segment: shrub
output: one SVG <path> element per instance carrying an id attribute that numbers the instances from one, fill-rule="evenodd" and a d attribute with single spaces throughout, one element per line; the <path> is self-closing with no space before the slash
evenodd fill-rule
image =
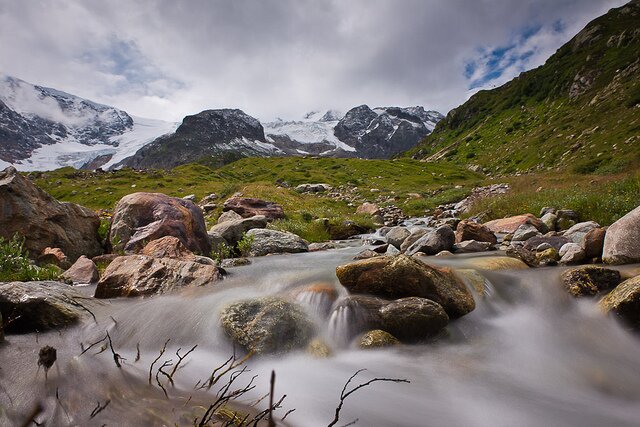
<path id="1" fill-rule="evenodd" d="M 240 241 L 238 242 L 237 247 L 238 251 L 241 256 L 248 256 L 250 252 L 254 239 L 254 235 L 248 235 L 244 232 L 243 235 Z"/>
<path id="2" fill-rule="evenodd" d="M 9 240 L 0 237 L 0 281 L 23 281 L 46 280 L 53 280 L 58 278 L 60 271 L 56 266 L 50 266 L 40 267 L 32 265 L 23 246 L 25 241 L 16 234 Z"/>

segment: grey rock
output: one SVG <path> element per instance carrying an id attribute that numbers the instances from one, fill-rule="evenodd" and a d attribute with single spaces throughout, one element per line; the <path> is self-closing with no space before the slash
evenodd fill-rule
<path id="1" fill-rule="evenodd" d="M 453 248 L 455 241 L 455 235 L 453 230 L 451 227 L 444 225 L 424 235 L 409 247 L 406 252 L 408 255 L 412 255 L 418 252 L 422 252 L 428 255 L 434 255 L 441 251 L 454 249 Z"/>
<path id="2" fill-rule="evenodd" d="M 407 237 L 403 241 L 400 248 L 401 252 L 405 253 L 409 247 L 422 237 L 430 231 L 425 228 L 416 228 L 418 229 L 411 230 L 411 234 Z"/>
<path id="3" fill-rule="evenodd" d="M 405 239 L 411 235 L 410 231 L 405 227 L 397 226 L 391 228 L 385 235 L 388 243 L 392 245 L 398 249 L 400 249 L 402 244 L 405 240 Z"/>
<path id="4" fill-rule="evenodd" d="M 93 261 L 83 255 L 67 270 L 63 273 L 62 277 L 73 282 L 75 284 L 89 284 L 96 283 L 99 279 L 99 273 L 97 267 Z"/>
<path id="5" fill-rule="evenodd" d="M 233 220 L 240 220 L 244 218 L 239 214 L 234 211 L 230 210 L 228 211 L 222 212 L 217 221 L 218 224 Z"/>
<path id="6" fill-rule="evenodd" d="M 546 242 L 543 242 L 536 247 L 536 252 L 542 252 L 549 249 L 552 249 L 553 247 L 550 243 Z"/>
<path id="7" fill-rule="evenodd" d="M 266 229 L 252 229 L 247 232 L 247 236 L 253 239 L 249 252 L 250 256 L 262 256 L 270 254 L 285 253 L 293 253 L 308 252 L 308 243 L 298 236 L 292 233 Z"/>
<path id="8" fill-rule="evenodd" d="M 454 244 L 454 248 L 453 248 L 456 253 L 466 253 L 481 252 L 488 251 L 491 247 L 493 245 L 489 242 L 480 242 L 473 240 L 468 240 L 458 243 Z"/>
<path id="9" fill-rule="evenodd" d="M 565 231 L 563 235 L 571 241 L 578 244 L 582 245 L 585 237 L 588 232 L 601 226 L 598 223 L 593 221 L 589 221 L 585 222 L 578 223 L 574 225 Z"/>
<path id="10" fill-rule="evenodd" d="M 561 247 L 559 253 L 560 257 L 560 262 L 564 264 L 575 264 L 584 261 L 586 256 L 583 248 L 579 244 L 573 243 L 567 243 Z"/>
<path id="11" fill-rule="evenodd" d="M 640 262 L 640 206 L 639 206 L 612 224 L 607 230 L 605 235 L 602 258 L 605 263 L 612 264 L 621 264 L 636 263 Z"/>
<path id="12" fill-rule="evenodd" d="M 558 217 L 555 213 L 549 212 L 541 216 L 540 220 L 546 225 L 549 230 L 554 231 L 556 230 Z"/>
<path id="13" fill-rule="evenodd" d="M 523 224 L 518 227 L 514 233 L 512 238 L 512 242 L 520 241 L 524 242 L 531 238 L 541 236 L 541 234 L 536 227 L 530 224 Z"/>
<path id="14" fill-rule="evenodd" d="M 10 282 L 0 283 L 0 311 L 4 319 L 14 319 L 7 327 L 7 332 L 13 332 L 24 333 L 56 329 L 76 323 L 84 316 L 90 316 L 89 312 L 82 308 L 83 304 L 89 311 L 94 303 L 92 299 L 85 296 L 69 285 L 51 281 L 43 281 L 41 282 Z"/>
<path id="15" fill-rule="evenodd" d="M 266 217 L 262 215 L 257 215 L 249 218 L 230 220 L 212 226 L 209 231 L 209 235 L 215 233 L 223 237 L 228 244 L 233 245 L 237 244 L 242 238 L 244 234 L 253 229 L 261 229 L 266 227 L 268 222 Z"/>
<path id="16" fill-rule="evenodd" d="M 433 336 L 437 334 L 448 325 L 449 318 L 442 306 L 428 299 L 416 297 L 408 297 L 399 299 L 389 303 L 380 309 L 380 316 L 383 327 L 382 329 L 385 330 L 402 341 L 412 342 L 425 339 Z"/>

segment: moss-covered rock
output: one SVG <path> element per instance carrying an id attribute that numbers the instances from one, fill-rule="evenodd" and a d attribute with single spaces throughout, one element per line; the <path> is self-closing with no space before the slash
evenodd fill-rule
<path id="1" fill-rule="evenodd" d="M 281 353 L 304 347 L 308 344 L 314 334 L 314 326 L 304 311 L 296 304 L 277 297 L 267 297 L 241 301 L 230 304 L 223 309 L 221 315 L 221 320 L 223 328 L 229 337 L 249 351 L 259 354 L 272 353 Z"/>
<path id="2" fill-rule="evenodd" d="M 601 291 L 611 289 L 618 285 L 621 279 L 620 272 L 616 270 L 595 266 L 585 266 L 577 268 L 569 269 L 562 273 L 561 277 L 564 286 L 567 291 L 574 296 L 589 296 L 594 295 Z"/>
<path id="3" fill-rule="evenodd" d="M 636 331 L 640 330 L 640 276 L 636 276 L 621 283 L 612 291 L 599 301 L 599 305 L 605 313 L 613 313 L 630 327 Z"/>
<path id="4" fill-rule="evenodd" d="M 400 344 L 400 341 L 388 332 L 378 329 L 366 332 L 360 339 L 358 345 L 360 348 L 365 349 L 381 348 L 385 347 L 394 346 Z"/>

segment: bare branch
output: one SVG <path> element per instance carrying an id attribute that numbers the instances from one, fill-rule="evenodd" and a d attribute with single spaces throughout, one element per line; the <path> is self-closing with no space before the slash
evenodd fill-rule
<path id="1" fill-rule="evenodd" d="M 115 363 L 118 368 L 121 368 L 121 361 L 127 360 L 124 358 L 119 354 L 115 352 L 113 345 L 112 340 L 108 331 L 107 330 L 106 334 L 108 341 L 113 357 Z"/>
<path id="2" fill-rule="evenodd" d="M 336 425 L 339 419 L 340 412 L 343 406 L 345 399 L 349 396 L 355 392 L 360 389 L 368 386 L 375 382 L 383 382 L 406 383 L 410 383 L 410 381 L 405 379 L 387 378 L 374 378 L 364 383 L 362 383 L 352 388 L 351 390 L 347 391 L 349 385 L 355 377 L 366 369 L 361 369 L 357 371 L 348 379 L 343 388 L 340 396 L 340 400 L 338 406 L 336 407 L 334 419 L 332 421 L 328 426 L 329 427 Z M 346 425 L 352 425 L 358 420 L 356 420 Z"/>
<path id="3" fill-rule="evenodd" d="M 98 401 L 96 406 L 92 411 L 90 417 L 90 419 L 92 419 L 105 409 L 110 403 L 112 401 L 109 399 L 107 399 L 104 404 L 102 404 Z"/>
<path id="4" fill-rule="evenodd" d="M 150 366 L 149 371 L 148 381 L 151 386 L 152 383 L 152 373 L 153 367 L 155 364 L 162 356 L 166 350 L 166 347 L 170 339 L 167 339 L 164 344 L 158 356 L 152 363 Z"/>

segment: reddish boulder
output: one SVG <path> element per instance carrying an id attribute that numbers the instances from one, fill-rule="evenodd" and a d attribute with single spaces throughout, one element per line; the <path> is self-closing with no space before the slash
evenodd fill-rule
<path id="1" fill-rule="evenodd" d="M 68 270 L 63 273 L 62 277 L 73 282 L 75 284 L 90 284 L 98 282 L 99 278 L 99 272 L 94 262 L 86 257 L 82 255 Z"/>
<path id="2" fill-rule="evenodd" d="M 481 224 L 466 220 L 462 220 L 457 226 L 455 234 L 455 242 L 458 243 L 469 240 L 474 240 L 480 242 L 488 242 L 492 244 L 497 244 L 497 238 L 493 232 L 487 227 Z"/>
<path id="3" fill-rule="evenodd" d="M 542 233 L 546 233 L 548 230 L 546 225 L 532 214 L 524 214 L 490 221 L 484 224 L 489 230 L 495 233 L 514 233 L 521 225 L 530 224 L 537 228 Z"/>
<path id="4" fill-rule="evenodd" d="M 150 193 L 138 192 L 123 197 L 116 206 L 109 235 L 114 251 L 123 250 L 127 252 L 138 252 L 144 247 L 146 243 L 166 236 L 173 236 L 179 239 L 190 251 L 209 255 L 211 248 L 202 212 L 193 202 L 159 193 Z"/>
<path id="5" fill-rule="evenodd" d="M 101 254 L 103 250 L 98 233 L 100 222 L 99 216 L 91 210 L 75 204 L 59 202 L 42 190 L 37 187 L 11 166 L 0 172 L 0 236 L 10 240 L 16 233 L 25 239 L 24 246 L 32 257 L 38 257 L 46 247 L 56 247 L 61 249 L 72 262 L 82 255 L 91 257 Z"/>
<path id="6" fill-rule="evenodd" d="M 584 249 L 585 253 L 587 259 L 601 258 L 602 256 L 604 243 L 606 232 L 606 228 L 594 228 L 586 233 L 582 241 L 582 248 Z"/>
<path id="7" fill-rule="evenodd" d="M 264 215 L 270 221 L 277 219 L 284 218 L 284 212 L 282 207 L 276 203 L 255 198 L 233 197 L 227 200 L 226 200 L 223 206 L 223 211 L 227 211 L 231 210 L 239 214 L 244 218 L 248 218 L 257 215 Z"/>
<path id="8" fill-rule="evenodd" d="M 190 250 L 186 248 L 178 238 L 173 236 L 166 236 L 150 242 L 142 249 L 141 254 L 156 258 L 169 258 L 194 261 L 196 257 Z"/>

